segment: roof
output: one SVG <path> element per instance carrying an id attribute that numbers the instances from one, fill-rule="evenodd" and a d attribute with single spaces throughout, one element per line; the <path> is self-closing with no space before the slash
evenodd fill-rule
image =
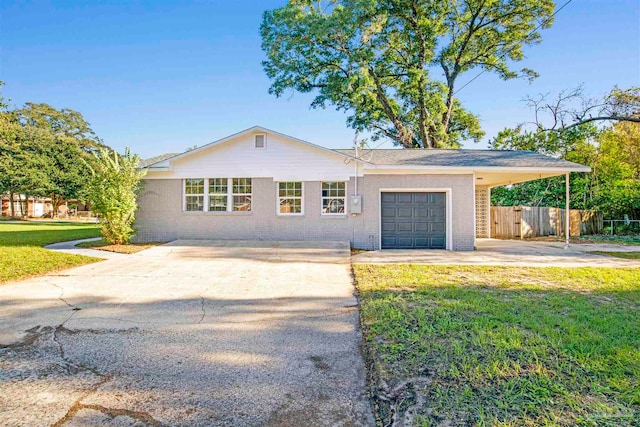
<path id="1" fill-rule="evenodd" d="M 455 167 L 494 167 L 523 168 L 555 168 L 585 170 L 589 168 L 579 164 L 529 151 L 498 150 L 460 149 L 366 149 L 359 150 L 358 157 L 367 162 L 376 165 Z M 355 149 L 336 149 L 337 152 L 351 156 L 355 156 Z"/>
<path id="2" fill-rule="evenodd" d="M 181 153 L 166 153 L 161 155 L 160 155 L 146 159 L 144 159 L 140 160 L 138 167 L 141 168 L 145 168 L 150 166 L 156 163 L 158 163 L 176 156 Z"/>

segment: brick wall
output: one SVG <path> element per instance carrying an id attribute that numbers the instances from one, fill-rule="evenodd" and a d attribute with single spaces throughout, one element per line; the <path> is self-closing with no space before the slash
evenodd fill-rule
<path id="1" fill-rule="evenodd" d="M 254 178 L 252 212 L 182 212 L 182 179 L 145 179 L 145 187 L 139 198 L 139 206 L 135 226 L 138 232 L 134 242 L 165 241 L 180 239 L 248 239 L 281 240 L 349 240 L 354 247 L 368 249 L 377 249 L 379 245 L 379 223 L 380 201 L 379 194 L 381 188 L 451 188 L 452 205 L 452 242 L 454 250 L 472 250 L 474 246 L 473 216 L 474 208 L 473 175 L 367 175 L 358 179 L 359 191 L 363 198 L 363 214 L 340 217 L 321 216 L 321 181 L 309 181 L 304 183 L 304 215 L 299 217 L 293 216 L 277 216 L 276 182 L 269 178 Z M 354 178 L 347 185 L 347 211 L 350 196 L 354 194 Z"/>

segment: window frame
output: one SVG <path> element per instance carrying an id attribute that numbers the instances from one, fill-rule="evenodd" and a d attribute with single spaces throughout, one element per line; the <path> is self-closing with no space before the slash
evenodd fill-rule
<path id="1" fill-rule="evenodd" d="M 194 213 L 206 213 L 215 215 L 226 214 L 237 214 L 235 215 L 250 214 L 253 212 L 253 177 L 237 177 L 231 178 L 215 177 L 213 178 L 182 178 L 182 212 L 191 214 Z M 233 193 L 233 181 L 237 179 L 244 179 L 249 180 L 249 184 L 251 188 L 251 193 Z M 187 194 L 187 180 L 203 180 L 203 193 L 195 194 Z M 210 210 L 210 202 L 211 198 L 216 196 L 221 196 L 226 198 L 226 209 L 223 211 L 219 210 L 215 211 Z M 234 196 L 248 196 L 250 201 L 249 210 L 234 210 Z M 203 197 L 203 208 L 200 210 L 187 210 L 187 196 Z M 222 180 L 226 180 L 226 185 L 227 189 L 226 193 L 210 193 L 210 183 L 215 179 Z"/>
<path id="2" fill-rule="evenodd" d="M 304 206 L 305 204 L 305 196 L 304 198 L 305 190 L 304 192 L 305 186 L 304 181 L 277 181 L 275 186 L 276 198 L 276 212 L 277 216 L 289 217 L 293 216 L 294 217 L 304 216 L 305 210 Z M 282 199 L 300 199 L 300 213 L 282 213 L 280 209 Z M 291 183 L 300 184 L 300 196 L 280 196 L 280 184 L 286 184 Z"/>
<path id="3" fill-rule="evenodd" d="M 253 211 L 253 178 L 249 177 L 236 177 L 232 178 L 228 178 L 228 189 L 230 197 L 230 203 L 228 206 L 228 212 L 239 213 L 245 213 Z M 237 179 L 248 179 L 251 190 L 249 193 L 238 193 L 234 192 L 234 185 L 233 181 Z M 249 210 L 235 210 L 235 197 L 237 196 L 245 197 L 248 196 L 249 198 Z M 245 183 L 241 185 L 246 185 Z"/>
<path id="4" fill-rule="evenodd" d="M 321 181 L 320 186 L 320 210 L 321 216 L 326 217 L 342 217 L 347 216 L 347 188 L 348 186 L 346 181 Z M 340 213 L 327 213 L 323 212 L 324 208 L 324 203 L 325 199 L 343 199 L 344 212 Z M 344 196 L 324 196 L 323 191 L 323 183 L 336 183 L 344 185 Z"/>
<path id="5" fill-rule="evenodd" d="M 207 178 L 185 178 L 183 181 L 183 212 L 190 212 L 188 213 L 197 212 L 203 212 L 207 204 Z M 187 181 L 191 180 L 202 180 L 203 189 L 202 193 L 187 193 Z M 202 209 L 198 210 L 191 210 L 187 209 L 188 204 L 187 199 L 189 197 L 202 197 L 203 202 L 202 203 Z"/>
<path id="6" fill-rule="evenodd" d="M 207 184 L 207 212 L 229 212 L 229 178 L 206 178 Z M 225 210 L 211 210 L 211 203 L 212 197 L 225 197 Z M 211 185 L 213 180 L 221 180 L 224 185 L 226 191 L 223 193 L 211 193 Z"/>

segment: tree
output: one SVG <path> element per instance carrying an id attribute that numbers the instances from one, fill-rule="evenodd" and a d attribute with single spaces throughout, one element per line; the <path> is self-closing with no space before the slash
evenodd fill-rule
<path id="1" fill-rule="evenodd" d="M 86 164 L 94 161 L 94 153 L 105 146 L 79 112 L 69 109 L 58 110 L 48 104 L 26 103 L 24 107 L 10 112 L 15 122 L 22 126 L 26 138 L 22 144 L 31 160 L 40 171 L 40 175 L 47 174 L 42 179 L 33 182 L 31 186 L 20 190 L 25 194 L 51 197 L 54 217 L 60 205 L 70 199 L 84 200 L 86 196 L 86 183 L 90 175 L 90 171 Z M 21 162 L 24 168 L 26 162 Z"/>
<path id="2" fill-rule="evenodd" d="M 539 94 L 536 98 L 528 96 L 525 100 L 534 113 L 536 119 L 530 123 L 537 129 L 549 132 L 562 132 L 588 123 L 609 122 L 623 122 L 640 123 L 640 87 L 632 87 L 625 89 L 621 89 L 616 86 L 609 92 L 601 97 L 592 97 L 585 94 L 583 86 L 567 91 L 561 91 L 553 97 L 548 94 Z"/>
<path id="3" fill-rule="evenodd" d="M 131 154 L 128 148 L 122 157 L 113 151 L 103 148 L 95 155 L 96 161 L 92 168 L 92 175 L 88 187 L 89 201 L 91 202 L 93 211 L 99 214 L 102 236 L 112 244 L 125 244 L 129 242 L 134 233 L 132 226 L 134 221 L 137 208 L 137 196 L 141 188 L 141 180 L 145 173 L 138 170 L 139 156 Z"/>
<path id="4" fill-rule="evenodd" d="M 311 105 L 315 108 L 332 104 L 339 110 L 350 112 L 347 123 L 357 131 L 372 131 L 373 139 L 388 138 L 406 148 L 458 147 L 463 139 L 479 140 L 483 135 L 477 117 L 463 108 L 456 96 L 458 78 L 470 70 L 490 71 L 505 79 L 524 77 L 533 78 L 536 74 L 530 69 L 514 70 L 509 64 L 523 59 L 522 47 L 540 42 L 539 29 L 551 27 L 555 3 L 551 0 L 474 0 L 452 1 L 420 0 L 290 0 L 285 7 L 265 12 L 261 29 L 263 49 L 268 56 L 263 66 L 272 83 L 270 93 L 280 96 L 289 90 L 318 93 Z M 441 71 L 445 79 L 433 78 Z"/>
<path id="5" fill-rule="evenodd" d="M 592 165 L 595 157 L 597 148 L 593 143 L 600 133 L 597 127 L 591 123 L 556 132 L 548 132 L 541 129 L 528 130 L 522 125 L 512 129 L 505 129 L 489 142 L 490 148 L 508 150 L 528 150 L 582 164 Z M 564 177 L 556 177 L 522 183 L 507 187 L 499 187 L 492 190 L 492 204 L 504 206 L 516 206 L 520 205 L 537 206 L 557 206 L 564 207 L 565 201 L 565 190 Z M 592 208 L 591 199 L 587 197 L 590 193 L 592 184 L 591 177 L 582 173 L 572 173 L 570 178 L 571 184 L 571 205 L 576 208 L 587 209 Z"/>

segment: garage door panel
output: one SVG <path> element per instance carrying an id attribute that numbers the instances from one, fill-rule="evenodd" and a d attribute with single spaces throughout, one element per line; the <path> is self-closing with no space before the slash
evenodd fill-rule
<path id="1" fill-rule="evenodd" d="M 413 237 L 411 236 L 398 236 L 397 239 L 397 244 L 399 248 L 412 248 L 413 246 Z"/>
<path id="2" fill-rule="evenodd" d="M 414 195 L 413 199 L 414 203 L 418 203 L 422 204 L 430 202 L 430 198 L 428 193 L 413 193 Z"/>
<path id="3" fill-rule="evenodd" d="M 388 232 L 393 232 L 397 231 L 396 223 L 394 222 L 386 222 L 386 221 L 382 223 L 382 231 L 383 233 Z"/>
<path id="4" fill-rule="evenodd" d="M 431 227 L 429 222 L 415 222 L 414 224 L 413 231 L 418 232 L 425 232 L 423 233 L 429 232 Z"/>
<path id="5" fill-rule="evenodd" d="M 424 218 L 428 218 L 429 217 L 431 213 L 429 209 L 426 208 L 416 207 L 414 209 L 414 217 Z"/>
<path id="6" fill-rule="evenodd" d="M 396 216 L 396 211 L 395 207 L 383 207 L 382 210 L 382 218 L 392 218 Z"/>
<path id="7" fill-rule="evenodd" d="M 410 207 L 401 207 L 397 208 L 396 216 L 402 218 L 412 218 L 413 216 L 413 209 Z"/>
<path id="8" fill-rule="evenodd" d="M 397 231 L 400 232 L 407 232 L 411 233 L 413 230 L 413 222 L 398 222 L 397 225 Z"/>
<path id="9" fill-rule="evenodd" d="M 446 247 L 446 241 L 444 237 L 436 237 L 428 239 L 430 240 L 429 246 L 434 249 L 445 249 Z"/>
<path id="10" fill-rule="evenodd" d="M 382 203 L 395 203 L 396 199 L 396 193 L 382 193 L 382 198 L 381 196 Z"/>
<path id="11" fill-rule="evenodd" d="M 413 203 L 413 200 L 412 193 L 397 193 L 396 200 L 397 198 L 397 203 L 401 203 L 408 204 Z"/>
<path id="12" fill-rule="evenodd" d="M 444 233 L 445 231 L 445 223 L 443 222 L 430 222 L 429 225 L 430 225 L 429 230 L 431 232 L 439 232 Z"/>
<path id="13" fill-rule="evenodd" d="M 434 249 L 446 249 L 446 200 L 445 193 L 417 192 L 404 192 L 388 193 L 381 193 L 381 235 L 382 248 L 392 248 L 403 249 L 407 248 Z"/>

